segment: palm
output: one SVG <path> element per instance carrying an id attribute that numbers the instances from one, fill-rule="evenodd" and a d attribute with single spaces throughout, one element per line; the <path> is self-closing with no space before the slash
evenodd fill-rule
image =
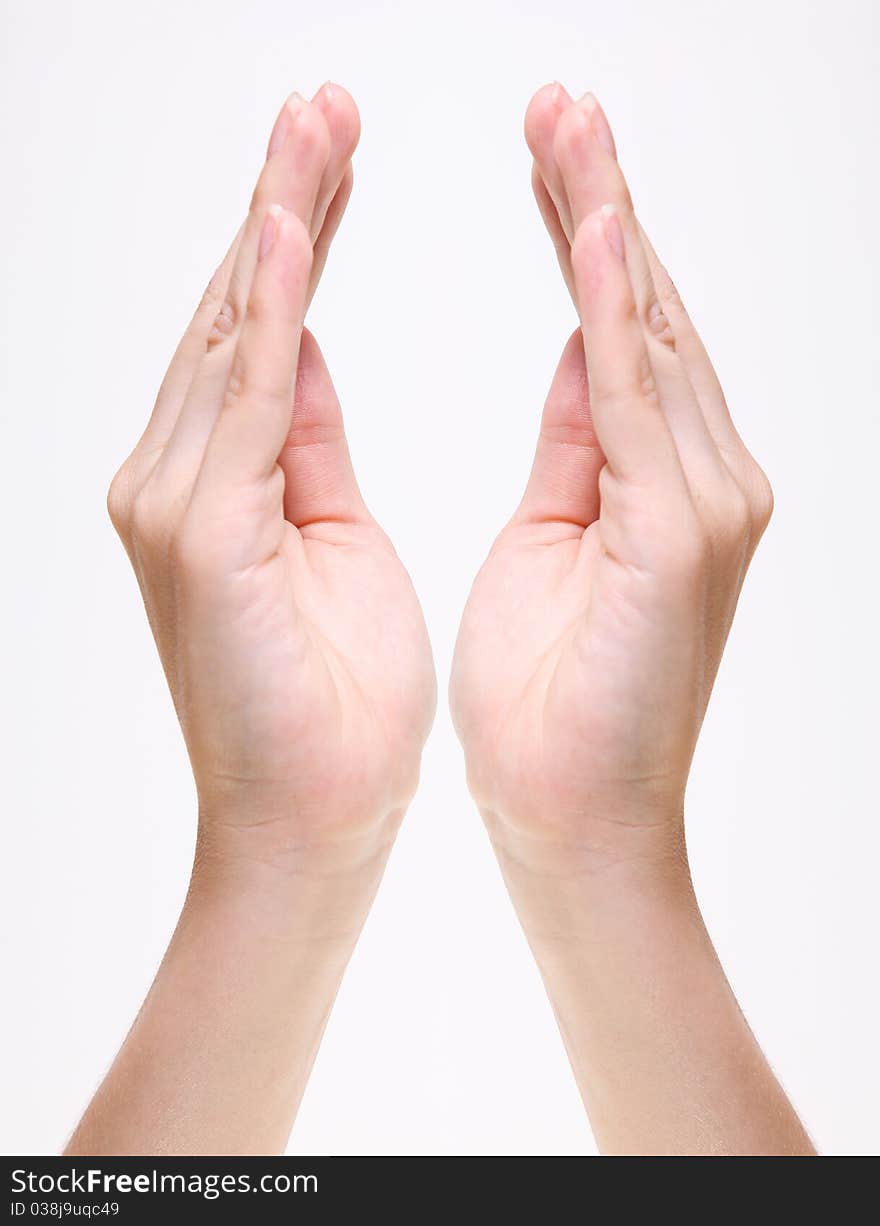
<path id="1" fill-rule="evenodd" d="M 652 596 L 641 577 L 635 577 L 609 557 L 603 545 L 600 520 L 583 529 L 576 525 L 515 523 L 504 530 L 478 576 L 466 608 L 457 647 L 452 694 L 457 722 L 469 757 L 472 782 L 483 806 L 526 828 L 547 826 L 548 819 L 584 832 L 584 814 L 610 812 L 612 796 L 619 807 L 622 787 L 630 789 L 633 808 L 645 812 L 646 800 L 656 804 L 680 775 L 656 776 L 644 766 L 652 758 L 666 762 L 677 760 L 665 747 L 682 744 L 681 730 L 669 724 L 659 732 L 654 720 L 644 738 L 639 733 L 644 713 L 671 696 L 670 688 L 691 685 L 693 650 L 691 641 L 671 642 L 661 620 L 651 616 Z M 667 662 L 662 670 L 651 666 L 660 657 Z"/>
<path id="2" fill-rule="evenodd" d="M 322 821 L 345 820 L 352 794 L 359 795 L 361 814 L 380 814 L 389 801 L 402 807 L 415 787 L 414 770 L 433 715 L 435 692 L 433 664 L 421 610 L 409 577 L 384 533 L 372 522 L 348 525 L 312 525 L 301 534 L 290 527 L 287 570 L 279 579 L 295 602 L 289 631 L 295 652 L 302 652 L 299 676 L 291 676 L 287 712 L 280 725 L 295 723 L 285 730 L 291 769 L 305 798 L 321 808 Z"/>
<path id="3" fill-rule="evenodd" d="M 327 423 L 341 421 L 340 406 L 314 338 L 304 332 L 296 397 L 288 439 L 279 458 L 284 502 L 265 501 L 244 486 L 238 500 L 229 501 L 216 528 L 216 550 L 226 557 L 228 579 L 212 591 L 211 616 L 196 637 L 184 625 L 169 655 L 184 672 L 171 687 L 179 694 L 199 693 L 207 676 L 213 679 L 209 703 L 201 692 L 196 712 L 179 709 L 204 807 L 223 806 L 244 786 L 256 813 L 279 812 L 298 838 L 350 824 L 355 812 L 360 823 L 406 805 L 415 785 L 419 753 L 433 717 L 436 690 L 432 657 L 421 610 L 407 573 L 387 537 L 368 513 L 354 483 L 343 435 L 331 430 L 322 450 L 303 444 L 303 431 L 327 431 Z M 258 545 L 269 538 L 279 543 L 268 559 L 256 562 Z M 316 484 L 323 490 L 321 507 L 302 503 Z M 337 518 L 334 495 L 344 509 Z"/>

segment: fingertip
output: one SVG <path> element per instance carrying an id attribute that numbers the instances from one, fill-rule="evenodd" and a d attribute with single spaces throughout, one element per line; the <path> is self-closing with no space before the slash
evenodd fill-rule
<path id="1" fill-rule="evenodd" d="M 589 113 L 591 129 L 600 146 L 616 161 L 617 157 L 617 149 L 612 130 L 605 111 L 598 99 L 593 93 L 588 92 L 582 100 Z"/>
<path id="2" fill-rule="evenodd" d="M 283 145 L 288 137 L 294 116 L 305 101 L 299 93 L 294 91 L 286 99 L 279 112 L 269 138 L 267 150 L 267 158 L 271 158 Z"/>
<path id="3" fill-rule="evenodd" d="M 527 109 L 540 108 L 547 108 L 553 110 L 561 110 L 571 103 L 571 98 L 564 86 L 558 81 L 553 81 L 540 87 L 532 97 Z"/>
<path id="4" fill-rule="evenodd" d="M 270 281 L 277 279 L 284 284 L 288 293 L 298 301 L 309 278 L 313 257 L 313 246 L 307 228 L 297 214 L 274 203 L 268 208 L 261 233 L 258 251 L 258 264 L 263 265 L 268 264 Z"/>
<path id="5" fill-rule="evenodd" d="M 560 115 L 570 104 L 571 100 L 565 88 L 557 81 L 542 87 L 533 96 L 527 108 L 524 121 L 524 131 L 527 144 L 535 157 L 545 157 L 552 144 L 553 133 Z"/>
<path id="6" fill-rule="evenodd" d="M 568 173 L 582 162 L 587 149 L 592 109 L 583 99 L 570 105 L 561 115 L 556 125 L 553 140 L 553 153 L 563 173 Z"/>
<path id="7" fill-rule="evenodd" d="M 298 156 L 312 168 L 323 171 L 329 161 L 331 150 L 331 138 L 327 121 L 320 107 L 311 102 L 305 102 L 294 114 L 291 124 L 292 140 Z"/>
<path id="8" fill-rule="evenodd" d="M 359 110 L 353 97 L 344 87 L 331 81 L 326 81 L 314 95 L 313 102 L 324 114 L 332 138 L 339 148 L 344 157 L 351 157 L 360 139 L 361 129 Z"/>
<path id="9" fill-rule="evenodd" d="M 606 204 L 586 215 L 577 227 L 571 249 L 572 267 L 582 302 L 587 308 L 604 283 L 610 255 L 615 257 L 614 262 L 625 263 L 625 259 L 617 252 L 622 251 L 623 238 L 616 209 L 613 205 Z"/>
<path id="10" fill-rule="evenodd" d="M 328 79 L 316 92 L 312 101 L 326 110 L 335 109 L 341 110 L 350 109 L 357 110 L 353 97 L 345 87 Z"/>

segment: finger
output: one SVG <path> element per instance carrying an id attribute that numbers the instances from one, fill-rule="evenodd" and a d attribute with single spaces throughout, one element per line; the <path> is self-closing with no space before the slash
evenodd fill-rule
<path id="1" fill-rule="evenodd" d="M 330 137 L 330 154 L 318 191 L 310 229 L 314 241 L 319 235 L 324 225 L 328 209 L 338 193 L 343 177 L 346 173 L 360 137 L 360 117 L 354 100 L 344 88 L 328 81 L 316 94 L 313 101 L 323 114 Z"/>
<path id="2" fill-rule="evenodd" d="M 534 95 L 527 109 L 524 126 L 526 140 L 545 186 L 548 195 L 554 204 L 559 221 L 570 243 L 574 236 L 574 227 L 569 203 L 563 179 L 554 152 L 554 138 L 559 119 L 572 103 L 571 97 L 562 85 L 557 82 L 543 87 Z"/>
<path id="3" fill-rule="evenodd" d="M 545 405 L 535 457 L 524 497 L 515 520 L 530 522 L 572 523 L 586 529 L 599 515 L 598 477 L 605 460 L 592 423 L 582 331 L 578 327 L 566 344 L 551 385 Z"/>
<path id="4" fill-rule="evenodd" d="M 706 423 L 722 454 L 740 456 L 747 450 L 732 420 L 721 385 L 708 354 L 666 269 L 661 262 L 643 229 L 639 227 L 642 244 L 647 256 L 653 280 L 665 315 L 675 336 L 675 345 L 699 400 Z"/>
<path id="5" fill-rule="evenodd" d="M 241 227 L 222 262 L 213 275 L 187 329 L 178 345 L 159 390 L 151 417 L 135 449 L 135 453 L 144 457 L 155 456 L 167 443 L 179 414 L 195 372 L 204 353 L 208 335 L 212 328 L 217 314 L 225 299 L 233 266 L 243 232 Z"/>
<path id="6" fill-rule="evenodd" d="M 156 481 L 181 492 L 194 482 L 209 437 L 220 410 L 232 365 L 257 260 L 261 229 L 272 201 L 299 218 L 307 229 L 329 153 L 329 136 L 324 118 L 317 108 L 294 95 L 286 102 L 273 131 L 269 155 L 255 189 L 224 298 L 209 333 L 206 346 L 171 435 L 155 471 Z"/>
<path id="7" fill-rule="evenodd" d="M 613 136 L 603 112 L 591 94 L 568 109 L 560 119 L 554 142 L 576 223 L 601 198 L 614 205 L 624 235 L 627 263 L 658 394 L 687 477 L 695 493 L 725 475 L 718 449 L 708 429 L 699 400 L 677 351 L 676 336 L 661 303 L 623 172 L 617 160 Z"/>
<path id="8" fill-rule="evenodd" d="M 284 513 L 287 520 L 302 529 L 319 522 L 363 522 L 370 518 L 357 485 L 345 436 L 340 404 L 317 342 L 307 329 L 302 329 L 293 412 L 288 432 L 277 461 L 285 475 Z"/>
<path id="9" fill-rule="evenodd" d="M 258 249 L 258 262 L 224 401 L 210 438 L 193 497 L 194 502 L 207 492 L 222 501 L 230 490 L 264 482 L 273 473 L 290 427 L 300 341 L 312 258 L 312 241 L 300 217 L 276 205 L 267 213 Z"/>
<path id="10" fill-rule="evenodd" d="M 556 207 L 547 189 L 537 163 L 533 163 L 532 176 L 532 187 L 539 210 L 554 247 L 561 271 L 570 294 L 574 299 L 574 285 L 571 264 L 571 244 L 564 230 Z"/>
<path id="11" fill-rule="evenodd" d="M 642 486 L 659 484 L 678 490 L 684 485 L 684 476 L 669 428 L 662 411 L 643 332 L 636 309 L 621 226 L 615 205 L 607 204 L 580 223 L 573 250 L 573 266 L 583 328 L 591 414 L 597 440 L 614 475 L 622 481 Z"/>
<path id="12" fill-rule="evenodd" d="M 210 283 L 194 316 L 175 353 L 159 392 L 151 418 L 135 450 L 139 454 L 154 461 L 172 439 L 189 391 L 207 347 L 217 343 L 234 330 L 234 305 L 249 285 L 255 261 L 255 245 L 264 214 L 266 197 L 276 198 L 301 214 L 310 225 L 315 198 L 301 188 L 299 178 L 288 173 L 304 156 L 301 144 L 307 143 L 310 134 L 320 147 L 321 133 L 306 133 L 304 140 L 295 122 L 297 114 L 307 105 L 298 94 L 293 94 L 285 103 L 274 126 L 266 162 L 255 193 L 250 213 Z M 223 386 L 224 371 L 208 374 L 208 389 Z M 206 425 L 198 422 L 196 432 L 203 445 L 213 419 L 211 414 Z M 195 401 L 201 406 L 210 398 L 200 386 Z"/>
<path id="13" fill-rule="evenodd" d="M 558 120 L 553 145 L 554 154 L 562 176 L 575 230 L 583 219 L 606 203 L 615 205 L 624 236 L 628 269 L 640 317 L 646 330 L 658 329 L 663 321 L 655 319 L 659 306 L 646 255 L 642 247 L 628 187 L 617 160 L 615 144 L 607 118 L 593 95 L 587 93 L 583 98 L 569 106 Z"/>
<path id="14" fill-rule="evenodd" d="M 314 257 L 310 293 L 310 299 L 324 271 L 330 248 L 348 204 L 353 188 L 353 171 L 350 164 L 344 174 L 338 189 L 326 212 L 323 225 L 314 245 Z"/>
<path id="15" fill-rule="evenodd" d="M 300 219 L 310 236 L 319 187 L 330 157 L 330 135 L 321 109 L 294 93 L 284 105 L 272 133 L 267 160 L 257 182 L 238 255 L 234 265 L 223 313 L 218 318 L 218 327 L 210 339 L 228 351 L 233 347 L 222 343 L 229 338 L 237 339 L 237 331 L 250 294 L 251 284 L 257 262 L 258 247 L 269 207 L 277 204 Z"/>

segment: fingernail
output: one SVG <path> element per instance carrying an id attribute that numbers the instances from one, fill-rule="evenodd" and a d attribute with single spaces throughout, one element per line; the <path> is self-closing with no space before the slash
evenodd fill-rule
<path id="1" fill-rule="evenodd" d="M 296 112 L 301 108 L 305 101 L 297 91 L 289 96 L 280 112 L 273 129 L 268 147 L 267 156 L 270 157 L 280 149 L 286 139 L 290 129 L 291 121 Z"/>
<path id="2" fill-rule="evenodd" d="M 581 100 L 581 104 L 589 115 L 591 129 L 597 141 L 604 150 L 616 159 L 616 148 L 610 127 L 602 109 L 594 95 L 588 92 Z"/>
<path id="3" fill-rule="evenodd" d="M 268 211 L 263 224 L 258 249 L 258 262 L 265 260 L 274 246 L 283 211 L 280 205 L 271 205 Z"/>
<path id="4" fill-rule="evenodd" d="M 554 108 L 560 111 L 568 107 L 572 103 L 572 98 L 563 84 L 557 80 L 552 83 L 551 102 Z"/>
<path id="5" fill-rule="evenodd" d="M 623 234 L 618 213 L 616 207 L 610 203 L 606 203 L 601 208 L 601 213 L 605 238 L 609 246 L 615 255 L 621 262 L 625 262 L 625 248 Z"/>
<path id="6" fill-rule="evenodd" d="M 333 84 L 330 80 L 326 81 L 318 92 L 319 94 L 323 93 L 325 99 L 328 104 L 332 104 L 335 96 L 335 89 Z"/>

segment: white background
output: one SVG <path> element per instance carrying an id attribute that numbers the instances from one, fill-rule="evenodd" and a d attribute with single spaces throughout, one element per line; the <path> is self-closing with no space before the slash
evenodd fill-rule
<path id="1" fill-rule="evenodd" d="M 161 957 L 185 889 L 194 829 L 194 787 L 133 578 L 104 513 L 106 484 L 141 430 L 169 355 L 246 205 L 276 111 L 291 88 L 311 93 L 329 76 L 353 90 L 364 118 L 355 194 L 311 316 L 346 409 L 352 449 L 366 498 L 394 539 L 423 599 L 443 692 L 457 623 L 472 575 L 524 484 L 546 385 L 574 320 L 530 194 L 521 119 L 531 91 L 554 77 L 605 102 L 643 219 L 708 343 L 742 432 L 774 481 L 778 510 L 747 585 L 694 766 L 688 826 L 696 881 L 712 933 L 744 1009 L 818 1145 L 827 1152 L 879 1152 L 878 817 L 878 328 L 877 5 L 861 2 L 562 2 L 385 4 L 248 0 L 4 3 L 0 52 L 2 315 L 2 733 L 0 1150 L 20 1153 L 58 1150 L 122 1039 Z M 302 1153 L 590 1153 L 595 1149 L 543 991 L 464 785 L 461 757 L 442 700 L 421 785 L 337 1004 L 290 1145 Z"/>

